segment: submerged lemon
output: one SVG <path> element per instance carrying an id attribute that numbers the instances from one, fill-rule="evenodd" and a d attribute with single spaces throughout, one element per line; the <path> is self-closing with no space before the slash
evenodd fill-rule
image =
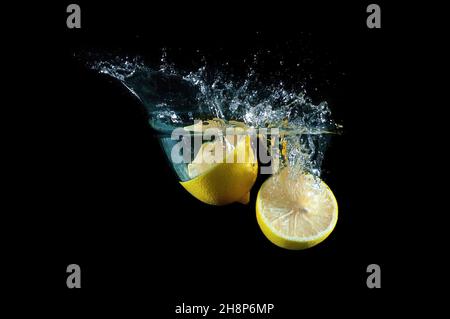
<path id="1" fill-rule="evenodd" d="M 250 198 L 249 193 L 256 179 L 258 170 L 258 166 L 250 141 L 250 136 L 241 135 L 240 138 L 233 136 L 227 136 L 226 139 L 213 142 L 204 143 L 197 154 L 192 163 L 188 164 L 188 173 L 191 179 L 180 183 L 188 192 L 201 201 L 213 205 L 224 205 L 235 202 L 248 203 Z M 223 157 L 216 158 L 214 151 L 223 146 Z M 244 130 L 239 128 L 241 134 Z"/>
<path id="2" fill-rule="evenodd" d="M 336 224 L 338 216 L 338 206 L 333 193 L 323 181 L 315 180 L 313 176 L 302 174 L 295 175 L 290 168 L 284 168 L 278 174 L 271 177 L 262 185 L 257 197 L 256 206 L 257 221 L 263 233 L 271 242 L 280 247 L 294 250 L 305 249 L 316 245 L 326 239 L 333 230 Z"/>

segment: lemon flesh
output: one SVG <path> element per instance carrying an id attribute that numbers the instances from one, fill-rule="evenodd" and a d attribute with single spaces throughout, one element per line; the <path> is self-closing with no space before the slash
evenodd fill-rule
<path id="1" fill-rule="evenodd" d="M 219 162 L 223 162 L 225 157 L 223 156 L 217 161 L 215 157 L 216 147 L 220 147 L 222 149 L 222 153 L 226 153 L 226 149 L 222 143 L 207 142 L 202 144 L 196 156 L 192 162 L 188 164 L 188 174 L 191 179 L 196 177 L 204 173 L 209 170 L 213 167 Z"/>
<path id="2" fill-rule="evenodd" d="M 269 178 L 261 187 L 256 200 L 256 213 L 258 223 L 263 233 L 271 242 L 280 247 L 295 250 L 305 249 L 316 245 L 325 240 L 333 230 L 337 222 L 338 214 L 338 206 L 334 194 L 323 181 L 315 180 L 313 176 L 300 173 L 294 175 L 290 168 L 283 168 L 280 173 Z"/>
<path id="3" fill-rule="evenodd" d="M 238 140 L 227 136 L 226 143 L 222 140 L 203 144 L 193 162 L 188 165 L 188 174 L 192 179 L 184 182 L 180 182 L 183 187 L 196 198 L 205 203 L 213 205 L 224 205 L 236 202 L 247 204 L 250 198 L 249 193 L 256 179 L 258 170 L 258 165 L 251 145 L 249 136 L 242 136 Z M 216 147 L 223 147 L 223 159 L 219 155 L 219 160 L 214 156 Z"/>

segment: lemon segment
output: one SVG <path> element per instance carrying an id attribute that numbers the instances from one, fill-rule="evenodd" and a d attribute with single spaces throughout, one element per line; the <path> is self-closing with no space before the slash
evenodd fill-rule
<path id="1" fill-rule="evenodd" d="M 271 242 L 280 247 L 295 250 L 305 249 L 316 245 L 326 239 L 333 230 L 337 222 L 338 214 L 337 202 L 333 193 L 323 181 L 315 180 L 313 176 L 304 174 L 293 175 L 290 168 L 283 168 L 280 173 L 269 178 L 261 187 L 256 200 L 256 213 L 258 223 L 263 233 Z"/>

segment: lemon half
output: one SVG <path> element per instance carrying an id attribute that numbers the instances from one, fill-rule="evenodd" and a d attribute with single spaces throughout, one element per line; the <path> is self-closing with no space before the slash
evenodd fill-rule
<path id="1" fill-rule="evenodd" d="M 243 138 L 238 139 L 234 145 L 228 137 L 227 143 L 233 147 L 224 150 L 224 158 L 218 162 L 210 162 L 213 157 L 212 151 L 215 149 L 217 143 L 224 143 L 221 141 L 204 143 L 200 149 L 194 161 L 188 165 L 188 172 L 192 179 L 184 182 L 180 182 L 183 187 L 196 198 L 205 203 L 213 205 L 224 205 L 236 202 L 247 204 L 250 198 L 249 193 L 256 179 L 258 171 L 258 166 L 257 161 L 250 143 L 250 136 L 243 136 Z"/>
<path id="2" fill-rule="evenodd" d="M 315 180 L 313 176 L 300 173 L 293 175 L 290 168 L 283 168 L 280 173 L 269 178 L 261 187 L 256 200 L 256 213 L 258 223 L 263 233 L 271 242 L 280 247 L 295 250 L 305 249 L 316 245 L 326 239 L 333 230 L 337 222 L 338 214 L 338 206 L 334 194 L 322 180 Z"/>

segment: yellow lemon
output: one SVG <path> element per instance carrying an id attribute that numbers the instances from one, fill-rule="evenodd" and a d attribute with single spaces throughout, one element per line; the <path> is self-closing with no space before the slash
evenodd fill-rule
<path id="1" fill-rule="evenodd" d="M 256 200 L 256 213 L 258 223 L 263 233 L 271 242 L 280 247 L 294 250 L 305 249 L 316 245 L 325 240 L 333 230 L 337 222 L 338 214 L 338 206 L 334 194 L 324 182 L 315 178 L 311 175 L 299 173 L 294 175 L 291 168 L 284 168 L 278 174 L 271 177 L 262 185 Z"/>
<path id="2" fill-rule="evenodd" d="M 250 141 L 250 136 L 240 135 L 240 138 L 228 135 L 224 140 L 220 139 L 216 141 L 203 144 L 193 161 L 188 166 L 188 173 L 191 179 L 180 183 L 188 192 L 201 201 L 213 205 L 224 205 L 235 202 L 248 203 L 250 198 L 249 193 L 256 179 L 258 171 L 258 166 Z M 217 156 L 216 151 L 222 149 L 223 156 Z M 244 130 L 241 128 L 237 128 L 241 134 Z"/>

